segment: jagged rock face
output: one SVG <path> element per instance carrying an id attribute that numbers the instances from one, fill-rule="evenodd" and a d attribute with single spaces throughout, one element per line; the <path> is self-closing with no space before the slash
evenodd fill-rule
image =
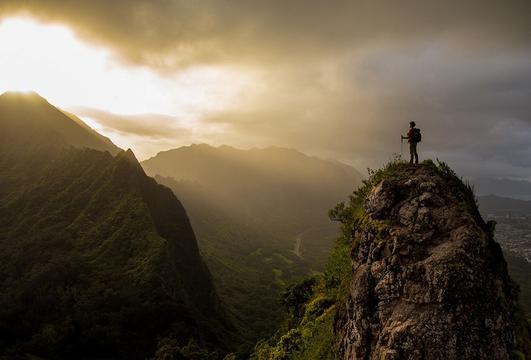
<path id="1" fill-rule="evenodd" d="M 348 301 L 344 313 L 339 316 L 336 327 L 340 340 L 339 350 L 341 359 L 510 359 L 515 339 L 514 315 L 517 310 L 517 291 L 507 274 L 506 265 L 499 247 L 494 241 L 482 219 L 461 202 L 453 189 L 431 166 L 409 167 L 393 179 L 385 180 L 376 186 L 365 200 L 364 209 L 367 215 L 355 231 L 352 269 L 353 273 Z"/>

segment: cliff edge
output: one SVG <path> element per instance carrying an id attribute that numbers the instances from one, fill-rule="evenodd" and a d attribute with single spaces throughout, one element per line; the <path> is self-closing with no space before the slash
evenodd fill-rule
<path id="1" fill-rule="evenodd" d="M 336 209 L 346 229 L 352 231 L 352 270 L 347 293 L 346 305 L 338 311 L 334 327 L 338 343 L 337 355 L 342 359 L 509 359 L 530 357 L 529 328 L 518 307 L 518 287 L 509 277 L 501 249 L 493 239 L 494 223 L 485 223 L 478 212 L 472 189 L 461 181 L 450 168 L 441 163 L 426 162 L 418 167 L 400 163 L 392 163 L 382 170 L 373 173 L 370 180 L 352 197 L 349 205 Z"/>
<path id="2" fill-rule="evenodd" d="M 288 287 L 284 295 L 287 314 L 285 327 L 271 338 L 260 341 L 251 356 L 251 360 L 341 360 L 480 360 L 531 359 L 531 342 L 529 325 L 518 305 L 519 286 L 510 279 L 501 248 L 494 240 L 495 222 L 485 222 L 480 215 L 472 188 L 461 180 L 446 164 L 427 161 L 417 167 L 397 160 L 376 171 L 369 171 L 370 177 L 348 199 L 329 211 L 330 219 L 342 223 L 342 233 L 329 257 L 325 271 Z"/>

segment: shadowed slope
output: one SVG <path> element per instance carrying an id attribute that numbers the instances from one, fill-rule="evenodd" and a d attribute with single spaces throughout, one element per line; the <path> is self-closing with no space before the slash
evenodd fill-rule
<path id="1" fill-rule="evenodd" d="M 195 237 L 185 210 L 172 192 L 146 175 L 131 151 L 121 151 L 114 158 L 111 153 L 85 148 L 100 139 L 58 111 L 50 109 L 50 105 L 40 98 L 32 98 L 16 103 L 23 108 L 16 111 L 23 121 L 8 122 L 0 100 L 0 139 L 3 146 L 11 151 L 0 151 L 0 355 L 11 357 L 26 353 L 52 359 L 75 358 L 143 359 L 155 355 L 158 340 L 163 344 L 172 343 L 171 352 L 175 356 L 183 355 L 190 340 L 200 348 L 219 349 L 222 354 L 230 345 L 230 326 L 226 322 L 208 271 L 200 256 Z M 9 138 L 4 128 L 17 131 Z M 74 144 L 84 144 L 84 149 L 68 146 Z M 10 109 L 17 110 L 16 105 L 10 104 Z M 80 137 L 72 141 L 70 134 Z M 33 130 L 37 137 L 29 137 Z M 24 109 L 30 100 L 30 109 Z"/>

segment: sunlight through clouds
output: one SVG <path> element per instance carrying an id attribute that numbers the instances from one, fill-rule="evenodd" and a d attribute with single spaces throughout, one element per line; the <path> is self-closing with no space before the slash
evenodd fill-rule
<path id="1" fill-rule="evenodd" d="M 146 67 L 138 66 L 127 66 L 115 60 L 112 52 L 106 49 L 94 47 L 78 40 L 69 28 L 62 25 L 44 24 L 27 17 L 5 18 L 0 24 L 0 93 L 9 90 L 27 91 L 34 90 L 54 104 L 64 108 L 70 108 L 81 105 L 124 115 L 151 113 L 170 115 L 188 122 L 190 127 L 194 127 L 194 121 L 205 112 L 222 110 L 229 107 L 250 81 L 250 75 L 230 68 L 209 66 L 193 67 L 178 72 L 162 75 Z"/>

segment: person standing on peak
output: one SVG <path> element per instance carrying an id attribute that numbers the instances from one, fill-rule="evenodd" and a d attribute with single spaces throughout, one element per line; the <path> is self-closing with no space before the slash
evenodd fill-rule
<path id="1" fill-rule="evenodd" d="M 409 145 L 410 151 L 410 164 L 413 164 L 414 158 L 415 160 L 415 164 L 418 164 L 418 160 L 417 145 L 421 140 L 421 134 L 420 129 L 416 128 L 416 124 L 413 120 L 409 123 L 410 127 L 405 137 L 401 135 L 401 139 L 407 139 L 410 146 Z"/>

